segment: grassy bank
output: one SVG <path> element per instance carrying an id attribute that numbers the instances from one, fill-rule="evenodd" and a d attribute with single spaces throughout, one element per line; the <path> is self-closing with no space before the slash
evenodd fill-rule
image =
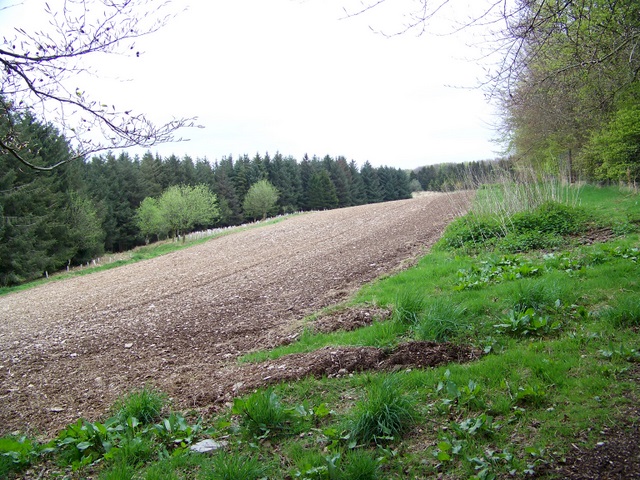
<path id="1" fill-rule="evenodd" d="M 113 479 L 250 479 L 254 478 L 311 479 L 425 478 L 440 474 L 445 478 L 520 478 L 532 475 L 553 478 L 576 449 L 587 451 L 602 442 L 604 431 L 624 427 L 625 419 L 640 397 L 640 387 L 635 380 L 640 354 L 640 291 L 639 238 L 640 210 L 639 197 L 617 189 L 584 186 L 564 203 L 543 202 L 505 215 L 491 214 L 486 208 L 495 192 L 480 191 L 475 211 L 453 223 L 433 251 L 412 268 L 366 286 L 342 308 L 393 307 L 392 317 L 350 332 L 314 333 L 313 320 L 296 343 L 244 357 L 243 362 L 256 362 L 335 345 L 374 346 L 387 349 L 404 342 L 419 340 L 473 346 L 484 353 L 479 360 L 464 364 L 451 363 L 437 368 L 347 374 L 334 378 L 311 378 L 267 388 L 236 399 L 233 405 L 215 417 L 199 418 L 188 412 L 172 412 L 162 393 L 146 389 L 134 392 L 114 406 L 112 417 L 101 423 L 80 422 L 70 426 L 48 445 L 18 436 L 0 439 L 0 477 L 45 471 L 62 476 Z M 211 454 L 191 454 L 188 446 L 203 438 L 215 439 L 223 448 Z"/>

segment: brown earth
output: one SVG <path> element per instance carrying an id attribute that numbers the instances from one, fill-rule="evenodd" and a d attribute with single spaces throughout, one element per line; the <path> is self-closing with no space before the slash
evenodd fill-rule
<path id="1" fill-rule="evenodd" d="M 220 237 L 204 244 L 150 260 L 81 277 L 49 283 L 33 289 L 0 297 L 0 434 L 18 430 L 47 437 L 79 417 L 98 419 L 120 394 L 148 384 L 168 393 L 177 408 L 209 408 L 259 384 L 298 378 L 305 375 L 336 375 L 365 368 L 395 368 L 399 365 L 430 365 L 436 362 L 474 358 L 475 352 L 425 344 L 414 344 L 392 353 L 360 348 L 326 349 L 310 354 L 257 365 L 238 365 L 235 358 L 248 352 L 289 342 L 300 333 L 304 316 L 340 302 L 365 283 L 407 265 L 435 242 L 447 224 L 467 207 L 469 193 L 429 195 L 415 199 L 300 215 L 277 223 Z M 376 311 L 318 321 L 318 329 L 353 328 L 382 314 Z"/>

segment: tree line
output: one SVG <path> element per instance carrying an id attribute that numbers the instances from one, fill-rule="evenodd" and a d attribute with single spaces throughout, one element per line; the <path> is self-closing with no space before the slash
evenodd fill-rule
<path id="1" fill-rule="evenodd" d="M 159 201 L 170 188 L 179 186 L 206 190 L 214 198 L 215 208 L 206 221 L 194 222 L 189 229 L 237 225 L 267 216 L 300 211 L 329 209 L 410 198 L 409 173 L 392 167 L 374 167 L 367 161 L 361 166 L 340 156 L 304 157 L 300 160 L 277 153 L 225 157 L 214 162 L 171 155 L 165 158 L 150 152 L 134 158 L 125 151 L 116 154 L 109 152 L 87 159 L 64 163 L 73 154 L 67 141 L 52 126 L 43 124 L 29 114 L 11 118 L 11 129 L 17 129 L 32 147 L 23 153 L 30 163 L 45 165 L 63 162 L 58 168 L 46 172 L 25 168 L 7 153 L 0 152 L 0 285 L 9 285 L 23 282 L 71 265 L 85 263 L 107 252 L 124 251 L 145 243 L 151 237 L 141 231 L 137 212 L 146 198 Z M 244 201 L 251 187 L 262 181 L 277 189 L 277 199 L 267 213 L 254 208 Z M 165 234 L 181 230 L 172 225 Z"/>
<path id="2" fill-rule="evenodd" d="M 633 1 L 604 0 L 570 1 L 529 0 L 520 4 L 518 10 L 507 19 L 504 35 L 518 49 L 513 49 L 509 69 L 504 72 L 496 88 L 503 109 L 504 131 L 519 162 L 532 166 L 538 171 L 558 173 L 571 180 L 578 179 L 603 182 L 622 182 L 636 186 L 640 175 L 640 3 Z"/>
<path id="3" fill-rule="evenodd" d="M 410 184 L 412 191 L 437 191 L 442 192 L 463 189 L 472 189 L 487 182 L 491 183 L 497 178 L 513 172 L 517 168 L 512 158 L 498 158 L 500 159 L 475 161 L 460 163 L 443 163 L 430 165 L 417 168 L 410 172 Z"/>

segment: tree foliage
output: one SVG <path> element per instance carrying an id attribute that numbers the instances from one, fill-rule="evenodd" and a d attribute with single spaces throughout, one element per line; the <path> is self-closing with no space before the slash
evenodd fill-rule
<path id="1" fill-rule="evenodd" d="M 278 190 L 267 180 L 263 179 L 253 184 L 249 189 L 243 201 L 243 209 L 246 215 L 250 218 L 259 218 L 266 219 L 268 213 L 276 206 L 279 196 Z"/>
<path id="2" fill-rule="evenodd" d="M 175 185 L 167 189 L 158 200 L 157 205 L 165 227 L 175 237 L 189 232 L 196 226 L 212 226 L 219 217 L 219 211 L 216 197 L 206 185 L 201 184 L 196 186 L 182 185 Z"/>

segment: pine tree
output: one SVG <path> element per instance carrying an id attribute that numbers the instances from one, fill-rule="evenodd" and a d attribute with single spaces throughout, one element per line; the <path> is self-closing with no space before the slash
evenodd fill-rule
<path id="1" fill-rule="evenodd" d="M 312 210 L 319 210 L 332 209 L 338 207 L 338 199 L 335 187 L 327 171 L 323 169 L 320 169 L 313 173 L 310 180 L 308 193 L 309 203 L 309 208 Z"/>

